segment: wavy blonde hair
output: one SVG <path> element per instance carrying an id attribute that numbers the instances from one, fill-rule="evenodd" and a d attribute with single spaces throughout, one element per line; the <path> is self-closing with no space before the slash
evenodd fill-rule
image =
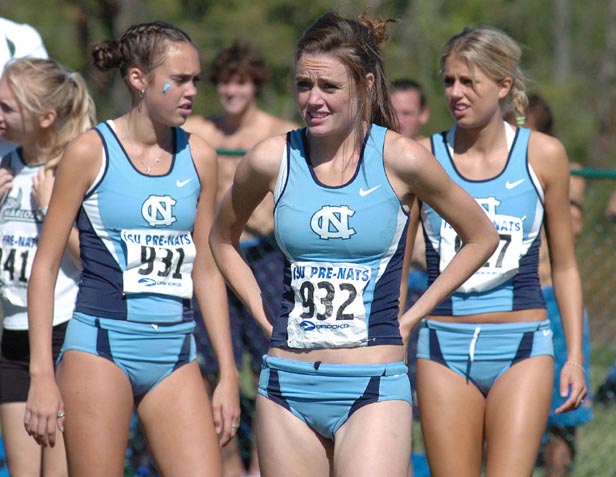
<path id="1" fill-rule="evenodd" d="M 498 84 L 507 78 L 511 78 L 512 86 L 501 106 L 503 112 L 512 109 L 517 117 L 523 117 L 525 113 L 528 103 L 525 84 L 526 78 L 519 64 L 522 54 L 522 50 L 518 43 L 505 33 L 495 28 L 488 26 L 479 26 L 472 28 L 466 27 L 462 32 L 450 38 L 442 50 L 440 58 L 441 75 L 446 61 L 453 54 L 465 60 L 470 67 L 477 67 L 491 79 Z"/>
<path id="2" fill-rule="evenodd" d="M 50 134 L 49 159 L 46 163 L 46 167 L 53 168 L 57 165 L 67 143 L 81 133 L 91 128 L 96 123 L 96 115 L 94 102 L 89 93 L 84 79 L 79 73 L 69 72 L 53 59 L 22 58 L 13 60 L 6 65 L 3 75 L 7 78 L 9 86 L 20 106 L 35 116 L 40 116 L 50 110 L 54 110 L 57 116 L 52 126 L 54 134 Z"/>

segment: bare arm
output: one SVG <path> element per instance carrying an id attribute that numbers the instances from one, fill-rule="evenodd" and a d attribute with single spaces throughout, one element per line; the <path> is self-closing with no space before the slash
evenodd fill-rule
<path id="1" fill-rule="evenodd" d="M 583 293 L 574 248 L 574 241 L 571 225 L 569 197 L 569 167 L 566 153 L 561 143 L 554 138 L 533 132 L 529 144 L 529 156 L 533 167 L 543 184 L 544 190 L 545 226 L 554 290 L 560 312 L 567 345 L 567 362 L 583 365 L 582 337 L 583 333 Z M 567 400 L 556 412 L 560 412 L 576 408 L 587 393 L 582 369 L 574 365 L 565 365 L 561 374 L 561 393 L 563 397 L 569 395 Z"/>
<path id="2" fill-rule="evenodd" d="M 55 170 L 48 168 L 41 168 L 37 175 L 33 177 L 33 186 L 32 193 L 39 210 L 44 209 L 48 209 L 55 181 Z M 74 263 L 81 269 L 79 239 L 79 233 L 74 226 L 70 234 L 66 250 Z"/>
<path id="3" fill-rule="evenodd" d="M 472 197 L 452 181 L 437 161 L 426 148 L 397 134 L 389 132 L 386 142 L 386 165 L 391 182 L 403 203 L 408 202 L 414 195 L 433 207 L 441 217 L 453 227 L 464 244 L 453 259 L 434 282 L 410 309 L 401 316 L 400 323 L 403 339 L 407 339 L 413 327 L 439 303 L 453 292 L 489 258 L 498 244 L 498 236 L 491 222 L 483 210 Z"/>
<path id="4" fill-rule="evenodd" d="M 233 435 L 232 425 L 239 420 L 240 408 L 239 403 L 238 374 L 232 348 L 226 290 L 224 280 L 217 267 L 210 250 L 208 239 L 215 211 L 217 175 L 217 156 L 215 150 L 199 137 L 191 134 L 190 139 L 191 151 L 201 179 L 201 190 L 193 233 L 193 237 L 197 251 L 193 269 L 194 293 L 198 303 L 204 323 L 210 337 L 220 370 L 219 380 L 212 398 L 212 408 L 216 430 L 221 444 L 226 444 Z"/>
<path id="5" fill-rule="evenodd" d="M 402 276 L 400 290 L 400 307 L 399 316 L 403 314 L 406 308 L 406 303 L 408 292 L 408 278 L 411 266 L 413 256 L 413 252 L 419 224 L 419 204 L 415 201 L 411 210 L 409 224 L 407 232 L 407 240 L 405 246 L 404 257 L 402 269 Z"/>
<path id="6" fill-rule="evenodd" d="M 24 420 L 26 429 L 41 445 L 55 445 L 56 413 L 63 410 L 63 403 L 54 376 L 54 364 L 52 358 L 51 340 L 54 302 L 54 292 L 59 268 L 77 213 L 87 189 L 92 183 L 100 166 L 102 147 L 100 140 L 93 130 L 81 135 L 67 146 L 57 172 L 55 185 L 42 231 L 28 286 L 28 308 L 30 351 L 30 370 L 31 382 Z"/>
<path id="7" fill-rule="evenodd" d="M 273 190 L 284 146 L 285 135 L 268 138 L 247 153 L 237 169 L 232 187 L 222 200 L 216 216 L 210 237 L 210 242 L 215 259 L 230 286 L 255 318 L 268 337 L 271 336 L 272 327 L 262 300 L 260 288 L 250 268 L 242 257 L 239 248 L 239 239 L 243 228 L 251 214 L 267 193 Z"/>

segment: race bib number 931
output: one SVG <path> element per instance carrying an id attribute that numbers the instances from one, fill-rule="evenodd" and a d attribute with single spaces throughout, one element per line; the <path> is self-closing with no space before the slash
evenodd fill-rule
<path id="1" fill-rule="evenodd" d="M 126 253 L 126 268 L 123 274 L 123 290 L 125 294 L 138 293 L 154 293 L 188 299 L 192 298 L 193 288 L 191 273 L 196 254 L 196 250 L 190 231 L 180 231 L 162 230 L 152 231 L 138 229 L 121 231 L 121 237 Z"/>

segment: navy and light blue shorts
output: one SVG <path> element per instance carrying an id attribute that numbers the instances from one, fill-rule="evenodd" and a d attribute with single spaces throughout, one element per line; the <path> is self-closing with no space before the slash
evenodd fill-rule
<path id="1" fill-rule="evenodd" d="M 70 321 L 66 333 L 65 340 L 58 359 L 58 365 L 67 350 L 77 350 L 105 358 L 116 364 L 124 373 L 130 381 L 135 399 L 138 400 L 178 368 L 196 359 L 195 342 L 192 333 L 194 326 L 193 321 L 169 325 L 165 324 L 147 324 L 101 318 L 76 312 Z"/>
<path id="2" fill-rule="evenodd" d="M 417 355 L 417 359 L 428 359 L 443 364 L 472 383 L 486 396 L 494 383 L 506 370 L 521 360 L 540 355 L 554 356 L 552 337 L 549 320 L 537 322 L 474 324 L 462 323 L 447 323 L 424 319 L 420 325 Z"/>
<path id="3" fill-rule="evenodd" d="M 266 355 L 263 359 L 263 367 L 260 375 L 258 393 L 287 409 L 325 438 L 333 440 L 336 432 L 350 417 L 354 412 L 368 404 L 391 400 L 400 400 L 412 405 L 411 391 L 406 365 L 402 362 L 368 365 L 344 364 L 329 364 L 318 362 L 305 362 L 278 358 Z"/>

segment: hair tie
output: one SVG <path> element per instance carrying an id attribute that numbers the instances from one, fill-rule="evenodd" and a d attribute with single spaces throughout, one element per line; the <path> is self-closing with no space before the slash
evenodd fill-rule
<path id="1" fill-rule="evenodd" d="M 516 123 L 518 126 L 522 126 L 525 124 L 526 120 L 525 116 L 516 116 Z"/>

